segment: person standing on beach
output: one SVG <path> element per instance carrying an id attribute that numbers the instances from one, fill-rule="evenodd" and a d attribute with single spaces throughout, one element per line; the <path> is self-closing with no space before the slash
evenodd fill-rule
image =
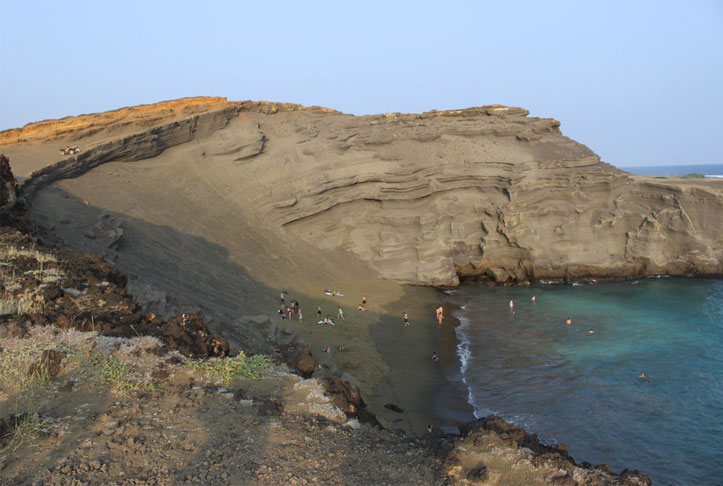
<path id="1" fill-rule="evenodd" d="M 302 320 L 303 317 L 301 311 L 301 307 L 298 301 L 296 301 L 295 304 L 296 311 L 298 315 L 298 319 L 301 320 Z"/>
<path id="2" fill-rule="evenodd" d="M 436 309 L 437 320 L 439 325 L 442 325 L 444 317 L 443 312 L 443 307 L 441 306 Z"/>
<path id="3" fill-rule="evenodd" d="M 408 315 L 405 311 L 405 313 L 403 313 L 404 325 L 406 327 L 410 326 L 409 325 Z"/>
<path id="4" fill-rule="evenodd" d="M 337 313 L 338 319 L 345 320 L 344 318 L 343 311 L 339 305 L 338 310 L 338 315 Z"/>
<path id="5" fill-rule="evenodd" d="M 318 303 L 317 305 L 317 314 L 319 319 L 321 320 L 322 318 L 322 310 L 320 305 Z"/>

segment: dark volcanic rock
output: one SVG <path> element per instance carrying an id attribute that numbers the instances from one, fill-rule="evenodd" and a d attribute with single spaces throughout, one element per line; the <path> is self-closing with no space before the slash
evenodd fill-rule
<path id="1" fill-rule="evenodd" d="M 9 338 L 25 338 L 29 336 L 28 326 L 25 322 L 14 320 L 10 320 L 9 322 L 5 322 L 0 325 L 0 339 Z M 6 315 L 4 316 L 0 316 L 0 321 L 4 317 L 9 319 L 13 316 L 9 315 Z"/>
<path id="2" fill-rule="evenodd" d="M 0 449 L 6 446 L 12 439 L 13 432 L 22 422 L 28 418 L 28 413 L 22 413 L 20 414 L 11 414 L 6 417 L 0 417 Z"/>
<path id="3" fill-rule="evenodd" d="M 567 452 L 565 445 L 546 445 L 540 442 L 536 434 L 529 434 L 519 427 L 509 423 L 497 416 L 489 416 L 460 426 L 461 437 L 457 439 L 456 446 L 445 459 L 442 468 L 448 476 L 482 483 L 490 476 L 499 474 L 491 465 L 499 466 L 500 461 L 511 461 L 510 465 L 524 457 L 534 465 L 534 470 L 539 474 L 539 478 L 533 482 L 542 481 L 547 484 L 572 485 L 580 484 L 601 485 L 651 485 L 650 477 L 640 472 L 624 470 L 619 476 L 613 473 L 608 465 L 594 466 L 585 462 L 578 464 Z"/>
<path id="4" fill-rule="evenodd" d="M 55 350 L 45 350 L 39 359 L 31 365 L 28 372 L 28 376 L 36 376 L 51 379 L 55 378 L 59 374 L 62 369 L 62 363 L 66 356 L 66 353 Z"/>
<path id="5" fill-rule="evenodd" d="M 175 349 L 187 356 L 221 357 L 229 355 L 229 345 L 228 341 L 211 334 L 202 318 L 195 314 L 181 314 L 181 315 L 170 318 L 168 322 L 161 324 L 159 328 L 165 341 L 171 349 Z"/>
<path id="6" fill-rule="evenodd" d="M 16 180 L 11 170 L 8 158 L 4 154 L 0 156 L 0 224 L 7 224 L 6 217 L 14 205 L 18 194 L 18 189 Z"/>
<path id="7" fill-rule="evenodd" d="M 315 370 L 318 368 L 318 361 L 312 356 L 310 347 L 298 342 L 282 346 L 277 349 L 284 363 L 290 366 L 296 373 L 305 378 L 310 378 Z"/>
<path id="8" fill-rule="evenodd" d="M 4 227 L 0 231 L 0 245 L 15 248 L 10 263 L 14 268 L 20 288 L 14 288 L 13 293 L 4 288 L 0 293 L 7 300 L 22 297 L 26 302 L 42 302 L 42 313 L 34 309 L 24 314 L 11 314 L 0 316 L 0 337 L 26 337 L 30 326 L 54 325 L 64 330 L 96 331 L 107 336 L 130 338 L 143 335 L 154 336 L 161 340 L 168 349 L 177 350 L 188 357 L 217 357 L 229 355 L 228 341 L 212 334 L 201 317 L 194 314 L 184 314 L 170 318 L 166 323 L 152 314 L 145 314 L 125 291 L 127 276 L 98 255 L 92 255 L 66 248 L 59 250 L 43 246 L 32 236 L 12 228 Z M 42 280 L 49 272 L 59 277 L 49 282 Z M 41 266 L 38 259 L 41 255 L 45 260 Z"/>
<path id="9" fill-rule="evenodd" d="M 284 412 L 284 408 L 283 404 L 279 401 L 273 400 L 265 400 L 259 407 L 258 414 L 264 416 L 281 416 Z"/>

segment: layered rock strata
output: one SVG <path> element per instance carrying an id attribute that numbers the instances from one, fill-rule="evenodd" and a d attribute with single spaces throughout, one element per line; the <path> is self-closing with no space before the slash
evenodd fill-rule
<path id="1" fill-rule="evenodd" d="M 56 141 L 86 140 L 85 151 L 37 170 L 24 180 L 20 197 L 29 200 L 38 189 L 55 180 L 77 176 L 108 162 L 148 159 L 183 144 L 183 159 L 224 173 L 200 182 L 199 189 L 221 191 L 221 184 L 234 183 L 235 191 L 229 201 L 247 221 L 257 221 L 267 232 L 299 238 L 322 250 L 345 248 L 373 267 L 381 277 L 420 285 L 453 286 L 466 279 L 516 285 L 545 279 L 628 278 L 657 274 L 723 276 L 723 183 L 709 180 L 692 181 L 634 177 L 603 162 L 590 149 L 562 135 L 557 120 L 529 117 L 526 110 L 495 105 L 451 111 L 434 111 L 416 115 L 392 114 L 357 117 L 325 109 L 283 104 L 194 99 L 144 108 L 142 117 L 134 120 L 123 110 L 95 116 L 99 121 L 70 118 L 0 133 L 0 149 L 11 153 L 31 143 L 34 136 Z"/>

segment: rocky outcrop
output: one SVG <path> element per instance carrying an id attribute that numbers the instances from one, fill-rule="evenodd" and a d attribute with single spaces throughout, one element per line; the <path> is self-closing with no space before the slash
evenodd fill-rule
<path id="1" fill-rule="evenodd" d="M 649 486 L 652 482 L 647 475 L 638 471 L 623 470 L 620 474 L 612 473 L 610 466 L 604 464 L 594 466 L 588 463 L 577 464 L 567 452 L 566 447 L 562 444 L 552 446 L 541 443 L 535 434 L 529 435 L 522 428 L 513 425 L 496 416 L 490 416 L 460 426 L 461 437 L 456 438 L 452 449 L 444 460 L 442 467 L 443 473 L 460 483 L 485 485 L 490 484 L 530 484 L 588 485 L 605 486 L 621 485 L 632 486 Z"/>
<path id="2" fill-rule="evenodd" d="M 314 372 L 319 366 L 318 361 L 312 356 L 311 349 L 302 343 L 296 342 L 280 346 L 277 350 L 283 362 L 287 364 L 297 374 L 305 378 L 310 378 Z"/>
<path id="3" fill-rule="evenodd" d="M 29 327 L 37 325 L 54 325 L 61 329 L 76 329 L 82 331 L 96 331 L 104 335 L 117 337 L 154 336 L 164 343 L 166 350 L 176 350 L 188 357 L 220 357 L 229 355 L 229 342 L 211 333 L 203 319 L 195 314 L 183 314 L 171 317 L 165 322 L 149 312 L 145 314 L 124 288 L 128 279 L 125 275 L 98 255 L 90 255 L 68 249 L 55 250 L 41 247 L 35 238 L 11 228 L 4 227 L 0 232 L 0 244 L 6 263 L 14 269 L 13 274 L 5 274 L 1 281 L 0 295 L 5 307 L 12 307 L 5 303 L 15 303 L 11 313 L 0 315 L 0 337 L 27 337 Z M 31 374 L 51 377 L 59 372 L 63 353 L 50 350 L 31 369 Z"/>
<path id="4" fill-rule="evenodd" d="M 588 148 L 561 135 L 557 120 L 530 117 L 525 109 L 497 105 L 410 115 L 396 113 L 358 117 L 324 109 L 269 103 L 210 101 L 193 101 L 185 119 L 179 110 L 166 114 L 167 106 L 143 107 L 144 116 L 131 120 L 129 112 L 94 115 L 104 123 L 72 118 L 42 123 L 55 128 L 50 132 L 37 128 L 2 133 L 0 143 L 12 149 L 46 133 L 100 140 L 77 155 L 39 169 L 24 181 L 20 197 L 29 201 L 38 189 L 53 181 L 80 175 L 106 162 L 150 159 L 172 147 L 187 146 L 174 160 L 190 161 L 211 171 L 194 181 L 197 190 L 224 194 L 224 203 L 255 229 L 262 226 L 269 241 L 280 235 L 299 239 L 322 250 L 337 248 L 351 251 L 385 278 L 422 285 L 453 286 L 468 280 L 514 285 L 543 280 L 630 278 L 657 274 L 723 276 L 723 183 L 711 180 L 636 178 L 603 162 Z M 211 214 L 219 208 L 205 208 Z"/>
<path id="5" fill-rule="evenodd" d="M 9 160 L 5 155 L 0 154 L 0 224 L 8 224 L 8 215 L 16 202 L 18 190 L 17 183 L 10 167 Z"/>

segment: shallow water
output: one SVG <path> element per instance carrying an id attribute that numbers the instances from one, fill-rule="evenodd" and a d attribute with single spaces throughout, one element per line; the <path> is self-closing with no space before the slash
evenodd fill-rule
<path id="1" fill-rule="evenodd" d="M 723 483 L 723 286 L 723 280 L 658 278 L 630 282 L 587 285 L 556 285 L 521 288 L 464 287 L 449 293 L 448 300 L 461 324 L 456 328 L 458 357 L 456 369 L 448 368 L 448 373 L 479 417 L 494 413 L 539 435 L 542 440 L 567 443 L 571 455 L 579 462 L 608 463 L 618 472 L 624 468 L 638 469 L 650 475 L 655 484 L 705 485 Z M 514 312 L 509 309 L 510 298 L 515 301 Z M 566 317 L 572 318 L 572 325 L 565 325 Z M 637 378 L 643 372 L 650 380 Z"/>

